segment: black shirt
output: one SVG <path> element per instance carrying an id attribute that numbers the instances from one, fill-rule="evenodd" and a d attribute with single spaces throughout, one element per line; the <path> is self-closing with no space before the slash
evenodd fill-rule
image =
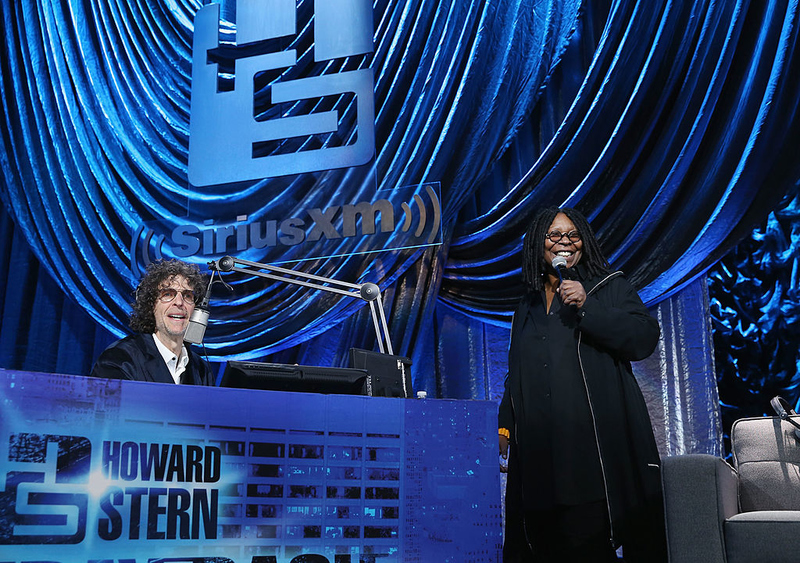
<path id="1" fill-rule="evenodd" d="M 532 508 L 546 509 L 556 505 L 574 505 L 604 499 L 605 491 L 589 403 L 577 353 L 574 334 L 577 329 L 578 318 L 574 307 L 563 306 L 557 294 L 553 300 L 549 315 L 545 311 L 545 296 L 543 292 L 532 298 L 525 317 L 518 349 L 520 365 L 525 366 L 525 375 L 521 378 L 526 430 L 533 439 L 528 442 L 535 445 L 530 468 L 533 478 L 527 486 L 535 488 Z"/>

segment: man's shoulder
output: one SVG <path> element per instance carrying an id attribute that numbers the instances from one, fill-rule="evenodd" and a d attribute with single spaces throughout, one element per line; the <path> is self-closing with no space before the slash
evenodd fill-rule
<path id="1" fill-rule="evenodd" d="M 130 350 L 135 349 L 139 350 L 148 349 L 152 339 L 152 335 L 139 333 L 135 333 L 124 337 L 114 342 L 106 348 L 106 351 L 113 350 Z"/>
<path id="2" fill-rule="evenodd" d="M 154 377 L 145 375 L 159 369 L 158 364 L 155 360 L 159 359 L 157 350 L 151 334 L 143 334 L 137 333 L 123 338 L 113 343 L 102 352 L 95 363 L 92 370 L 91 375 L 97 377 L 119 379 L 129 379 L 147 381 L 152 381 Z"/>
<path id="3" fill-rule="evenodd" d="M 151 334 L 134 333 L 116 341 L 107 347 L 101 354 L 100 359 L 108 360 L 113 359 L 119 360 L 130 359 L 146 360 L 153 356 L 158 352 Z"/>
<path id="4" fill-rule="evenodd" d="M 215 375 L 212 370 L 210 365 L 204 360 L 203 356 L 193 349 L 193 348 L 190 344 L 186 343 L 186 349 L 189 356 L 189 368 L 195 372 L 198 379 L 194 384 L 203 385 L 215 385 Z"/>

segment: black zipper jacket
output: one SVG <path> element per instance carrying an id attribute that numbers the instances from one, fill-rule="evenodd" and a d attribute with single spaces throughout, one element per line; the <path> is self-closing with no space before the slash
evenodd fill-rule
<path id="1" fill-rule="evenodd" d="M 630 362 L 646 358 L 656 349 L 660 332 L 657 320 L 651 316 L 634 289 L 618 271 L 601 278 L 586 279 L 579 264 L 577 274 L 587 293 L 586 303 L 576 315 L 577 319 L 573 342 L 567 345 L 574 347 L 584 381 L 600 459 L 614 545 L 624 545 L 626 562 L 637 560 L 638 545 L 645 554 L 641 559 L 654 562 L 665 560 L 665 553 L 659 455 L 645 401 L 632 372 Z M 509 474 L 509 483 L 520 483 L 521 490 L 507 492 L 521 497 L 524 505 L 526 467 L 538 461 L 527 456 L 526 430 L 519 422 L 524 420 L 524 401 L 521 395 L 521 378 L 536 376 L 523 366 L 510 364 L 505 389 L 499 412 L 499 426 L 511 430 L 511 449 L 516 449 L 515 469 L 521 473 L 514 480 Z M 510 347 L 526 345 L 515 341 L 530 303 L 530 295 L 521 300 L 512 322 Z"/>

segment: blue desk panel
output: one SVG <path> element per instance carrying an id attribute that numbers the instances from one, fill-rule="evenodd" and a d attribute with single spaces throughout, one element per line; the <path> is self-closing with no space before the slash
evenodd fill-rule
<path id="1" fill-rule="evenodd" d="M 496 404 L 482 401 L 421 400 L 191 387 L 0 370 L 0 562 L 143 562 L 152 561 L 238 563 L 437 563 L 498 562 L 502 531 L 496 433 Z"/>

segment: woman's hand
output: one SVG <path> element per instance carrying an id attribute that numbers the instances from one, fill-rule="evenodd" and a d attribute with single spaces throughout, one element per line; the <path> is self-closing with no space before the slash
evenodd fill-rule
<path id="1" fill-rule="evenodd" d="M 499 452 L 500 456 L 503 460 L 507 460 L 508 456 L 509 443 L 509 439 L 500 433 L 499 438 Z M 503 474 L 508 472 L 508 467 L 507 463 L 500 462 L 500 470 Z"/>
<path id="2" fill-rule="evenodd" d="M 559 285 L 558 290 L 562 303 L 566 305 L 574 305 L 580 308 L 585 304 L 587 296 L 586 292 L 583 286 L 579 281 L 571 280 L 565 280 Z"/>

